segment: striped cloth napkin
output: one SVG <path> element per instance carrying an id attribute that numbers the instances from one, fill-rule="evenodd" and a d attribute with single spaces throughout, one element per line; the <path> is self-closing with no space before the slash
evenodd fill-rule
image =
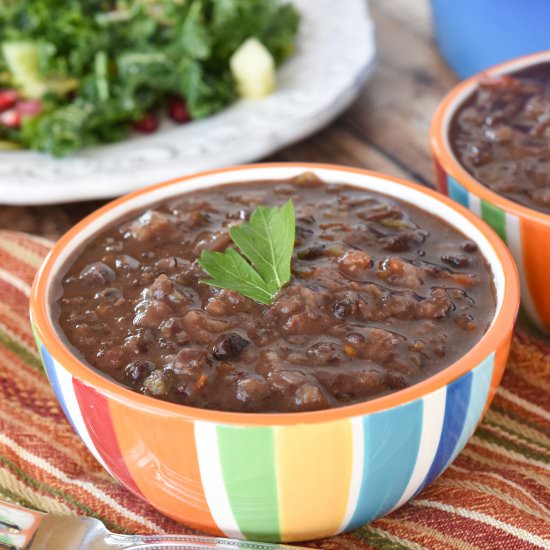
<path id="1" fill-rule="evenodd" d="M 448 549 L 495 549 L 518 550 L 550 547 L 550 348 L 525 335 L 516 334 L 503 382 L 483 422 L 465 449 L 443 475 L 411 502 L 397 511 L 350 534 L 313 542 L 308 546 L 327 549 L 394 549 L 409 548 Z M 48 241 L 23 234 L 0 232 L 0 498 L 48 512 L 94 516 L 102 520 L 109 529 L 119 532 L 162 533 L 189 533 L 189 529 L 163 516 L 117 483 L 105 472 L 83 445 L 66 420 L 41 367 L 28 320 L 28 295 L 34 274 L 50 245 Z"/>

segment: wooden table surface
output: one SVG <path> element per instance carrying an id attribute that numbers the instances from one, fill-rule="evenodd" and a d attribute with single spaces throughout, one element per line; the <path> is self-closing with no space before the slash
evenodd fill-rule
<path id="1" fill-rule="evenodd" d="M 434 180 L 428 141 L 430 119 L 439 101 L 457 80 L 439 56 L 432 38 L 428 0 L 370 0 L 370 10 L 377 26 L 378 64 L 374 74 L 354 104 L 326 129 L 265 159 L 272 161 L 303 161 L 335 163 L 367 168 L 410 179 L 432 186 Z M 0 228 L 30 232 L 54 239 L 85 215 L 99 206 L 101 201 L 36 207 L 0 206 Z"/>

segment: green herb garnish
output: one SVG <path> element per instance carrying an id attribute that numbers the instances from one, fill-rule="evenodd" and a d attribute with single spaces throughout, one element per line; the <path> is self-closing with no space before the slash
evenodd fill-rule
<path id="1" fill-rule="evenodd" d="M 289 200 L 286 204 L 280 207 L 259 206 L 253 211 L 249 222 L 230 227 L 229 234 L 234 244 L 238 246 L 243 255 L 239 254 L 234 248 L 228 248 L 224 253 L 207 250 L 203 250 L 198 261 L 202 268 L 209 274 L 211 278 L 200 282 L 213 286 L 233 290 L 242 295 L 267 305 L 272 303 L 283 286 L 289 282 L 291 275 L 291 260 L 295 239 L 295 214 L 293 202 Z"/>

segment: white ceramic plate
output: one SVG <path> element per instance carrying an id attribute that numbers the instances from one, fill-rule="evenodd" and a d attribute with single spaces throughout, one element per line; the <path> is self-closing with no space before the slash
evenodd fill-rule
<path id="1" fill-rule="evenodd" d="M 241 101 L 209 118 L 179 126 L 166 121 L 155 134 L 135 136 L 121 143 L 90 148 L 63 159 L 57 159 L 45 154 L 26 151 L 1 152 L 0 157 L 0 204 L 44 204 L 113 197 L 146 185 L 202 170 L 252 161 L 267 155 L 316 131 L 330 122 L 353 101 L 373 68 L 375 57 L 374 29 L 364 0 L 293 0 L 303 18 L 295 55 L 279 70 L 277 90 L 265 99 L 254 101 Z"/>

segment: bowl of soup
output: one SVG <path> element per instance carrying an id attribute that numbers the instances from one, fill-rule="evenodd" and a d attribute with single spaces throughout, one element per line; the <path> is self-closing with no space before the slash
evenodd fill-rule
<path id="1" fill-rule="evenodd" d="M 323 537 L 354 529 L 404 504 L 444 470 L 465 445 L 488 406 L 503 373 L 519 301 L 517 273 L 508 250 L 488 226 L 461 206 L 433 191 L 392 177 L 353 168 L 299 163 L 252 165 L 199 174 L 150 187 L 109 203 L 78 224 L 57 242 L 34 280 L 30 316 L 44 364 L 59 401 L 76 431 L 108 472 L 163 513 L 202 531 L 241 538 L 294 541 Z M 247 271 L 252 263 L 234 239 L 232 228 L 250 226 L 256 217 L 286 204 L 293 204 L 290 276 L 268 303 L 249 297 L 240 286 L 210 283 L 200 258 L 206 252 L 219 256 L 240 255 Z M 289 235 L 277 230 L 267 240 L 276 248 Z"/>
<path id="2" fill-rule="evenodd" d="M 518 266 L 521 285 L 522 311 L 527 318 L 544 332 L 550 331 L 550 293 L 547 289 L 547 265 L 550 260 L 550 104 L 548 93 L 550 82 L 550 50 L 508 62 L 481 73 L 459 84 L 441 102 L 433 119 L 431 130 L 431 143 L 439 189 L 480 216 L 494 228 L 510 249 Z"/>

